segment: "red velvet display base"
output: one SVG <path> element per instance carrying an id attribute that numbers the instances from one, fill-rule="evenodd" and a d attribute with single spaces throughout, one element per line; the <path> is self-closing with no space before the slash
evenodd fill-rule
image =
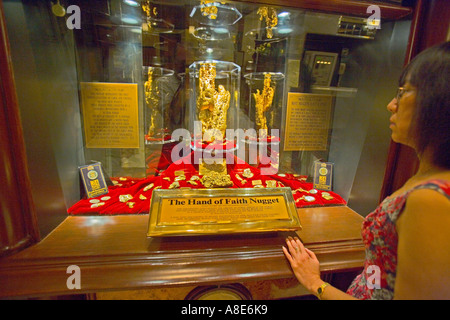
<path id="1" fill-rule="evenodd" d="M 188 187 L 194 189 L 205 188 L 198 179 L 195 186 L 188 182 L 192 176 L 202 177 L 198 171 L 198 167 L 193 160 L 194 152 L 192 152 L 188 159 L 183 159 L 170 165 L 158 176 L 153 176 L 145 178 L 120 177 L 112 178 L 114 185 L 108 188 L 108 194 L 88 199 L 82 199 L 67 210 L 70 215 L 106 215 L 129 214 L 145 214 L 149 212 L 150 202 L 153 190 L 157 188 L 168 189 L 175 179 L 176 173 L 184 172 L 185 180 L 179 180 L 179 188 Z M 346 205 L 346 201 L 336 193 L 329 191 L 315 190 L 312 183 L 306 182 L 307 177 L 290 174 L 281 174 L 263 175 L 260 168 L 254 167 L 234 157 L 234 164 L 227 164 L 227 169 L 233 183 L 229 188 L 252 188 L 256 180 L 266 187 L 268 180 L 275 181 L 276 187 L 291 187 L 297 207 L 314 206 L 327 206 Z M 242 176 L 245 169 L 249 169 L 253 174 L 251 178 Z M 129 200 L 125 202 L 120 201 L 120 195 L 129 195 Z"/>

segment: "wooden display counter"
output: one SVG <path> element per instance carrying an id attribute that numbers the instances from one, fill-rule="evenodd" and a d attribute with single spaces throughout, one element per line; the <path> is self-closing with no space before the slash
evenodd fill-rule
<path id="1" fill-rule="evenodd" d="M 163 238 L 146 238 L 148 215 L 126 216 L 70 216 L 42 241 L 12 256 L 0 260 L 0 298 L 66 295 L 96 293 L 99 298 L 119 298 L 118 291 L 182 288 L 233 283 L 247 283 L 251 290 L 252 286 L 264 287 L 263 281 L 283 281 L 291 287 L 297 283 L 281 249 L 286 237 L 295 233 L 275 233 L 244 235 L 177 237 Z M 363 218 L 346 206 L 333 207 L 307 208 L 298 210 L 303 230 L 297 233 L 307 247 L 314 251 L 320 261 L 322 274 L 351 273 L 362 269 L 364 258 L 364 248 L 360 233 Z M 81 272 L 81 289 L 68 290 L 66 283 L 69 276 L 66 269 L 71 265 L 77 265 Z M 287 294 L 265 295 L 260 292 L 253 294 L 253 298 L 284 298 Z M 287 295 L 294 296 L 306 293 L 290 291 Z M 153 298 L 168 299 L 164 294 Z M 124 295 L 125 300 L 133 295 Z M 177 299 L 181 296 L 171 296 Z"/>

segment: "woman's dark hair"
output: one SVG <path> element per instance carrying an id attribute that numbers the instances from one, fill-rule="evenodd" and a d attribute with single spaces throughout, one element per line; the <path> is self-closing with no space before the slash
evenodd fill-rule
<path id="1" fill-rule="evenodd" d="M 417 109 L 414 115 L 411 133 L 417 142 L 416 150 L 420 156 L 427 148 L 432 148 L 434 164 L 446 168 L 450 168 L 450 42 L 446 42 L 441 44 L 427 49 L 416 56 L 404 70 L 399 82 L 402 87 L 406 81 L 417 88 L 416 101 L 416 105 Z"/>

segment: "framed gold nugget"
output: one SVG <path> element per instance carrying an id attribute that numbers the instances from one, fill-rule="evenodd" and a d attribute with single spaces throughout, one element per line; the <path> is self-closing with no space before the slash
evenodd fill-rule
<path id="1" fill-rule="evenodd" d="M 251 188 L 229 189 L 177 189 L 171 190 L 163 189 L 155 190 L 152 196 L 147 236 L 151 237 L 220 234 L 248 233 L 278 231 L 292 231 L 301 229 L 300 223 L 291 190 L 287 188 L 273 188 L 255 189 Z"/>

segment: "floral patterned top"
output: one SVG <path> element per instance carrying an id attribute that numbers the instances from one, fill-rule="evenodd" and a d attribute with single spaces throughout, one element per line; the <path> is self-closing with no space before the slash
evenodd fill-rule
<path id="1" fill-rule="evenodd" d="M 359 299 L 393 299 L 396 276 L 398 235 L 396 229 L 396 222 L 402 212 L 409 194 L 414 190 L 426 188 L 434 190 L 444 195 L 450 200 L 450 182 L 442 180 L 429 180 L 414 187 L 395 197 L 388 197 L 378 206 L 376 210 L 369 214 L 363 222 L 362 231 L 363 241 L 365 245 L 366 257 L 363 272 L 355 278 L 347 291 L 347 293 Z M 377 272 L 379 276 L 377 283 L 375 276 Z"/>

